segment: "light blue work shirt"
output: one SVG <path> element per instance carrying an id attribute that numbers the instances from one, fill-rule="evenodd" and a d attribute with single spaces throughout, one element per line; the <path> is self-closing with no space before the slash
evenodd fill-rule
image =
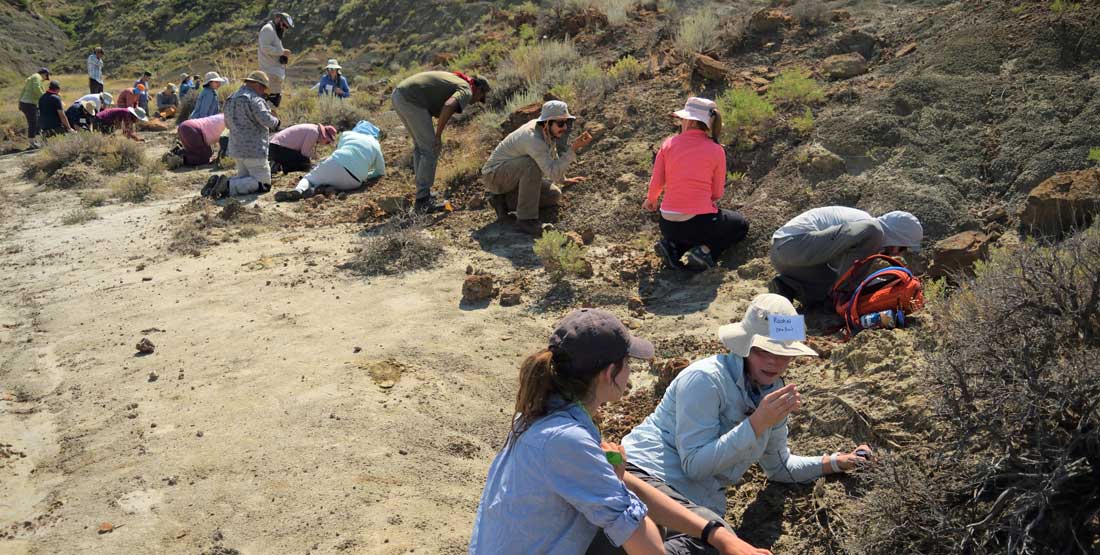
<path id="1" fill-rule="evenodd" d="M 621 441 L 630 462 L 661 479 L 692 501 L 722 515 L 726 512 L 725 487 L 736 483 L 754 462 L 759 462 L 769 479 L 780 482 L 807 482 L 822 476 L 821 457 L 806 457 L 791 455 L 787 445 L 788 427 L 786 419 L 757 438 L 747 417 L 758 407 L 747 388 L 743 357 L 725 353 L 697 361 L 682 371 L 670 384 L 655 411 Z M 761 394 L 783 386 L 780 380 Z"/>
<path id="2" fill-rule="evenodd" d="M 600 446 L 600 433 L 585 410 L 575 403 L 566 403 L 560 398 L 552 398 L 550 413 L 538 420 L 515 441 L 505 446 L 491 464 L 475 520 L 469 548 L 469 555 L 583 555 L 601 528 L 613 545 L 620 546 L 633 534 L 647 514 L 646 506 L 616 475 Z"/>
<path id="3" fill-rule="evenodd" d="M 196 119 L 218 115 L 221 111 L 217 91 L 210 87 L 203 87 L 200 93 L 189 119 Z"/>
<path id="4" fill-rule="evenodd" d="M 385 174 L 385 166 L 383 154 L 376 138 L 367 134 L 348 131 L 340 134 L 336 148 L 329 158 L 347 170 L 361 182 L 380 177 Z"/>

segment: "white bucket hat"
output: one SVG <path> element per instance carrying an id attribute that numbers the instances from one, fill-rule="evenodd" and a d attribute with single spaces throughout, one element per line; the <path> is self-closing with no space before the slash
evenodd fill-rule
<path id="1" fill-rule="evenodd" d="M 109 106 L 113 104 L 114 99 L 111 94 L 107 92 L 100 93 L 100 98 L 104 107 Z"/>
<path id="2" fill-rule="evenodd" d="M 181 81 L 185 81 L 190 75 L 187 73 L 185 72 L 180 74 Z"/>
<path id="3" fill-rule="evenodd" d="M 127 110 L 139 120 L 144 122 L 149 120 L 148 119 L 146 112 L 143 108 L 138 107 L 136 108 L 132 107 L 128 107 Z"/>
<path id="4" fill-rule="evenodd" d="M 343 68 L 338 64 L 337 59 L 328 59 L 327 64 L 325 68 L 326 70 L 331 69 L 335 69 L 339 70 Z"/>
<path id="5" fill-rule="evenodd" d="M 741 321 L 720 327 L 718 331 L 719 338 L 723 345 L 734 354 L 741 357 L 747 357 L 752 347 L 756 347 L 773 354 L 784 356 L 818 356 L 816 352 L 800 341 L 781 341 L 770 338 L 769 316 L 773 314 L 788 316 L 798 315 L 795 309 L 788 299 L 779 295 L 767 293 L 759 295 L 753 299 Z"/>
<path id="6" fill-rule="evenodd" d="M 714 101 L 708 99 L 697 97 L 691 97 L 687 101 L 683 109 L 672 113 L 678 118 L 697 121 L 703 123 L 709 127 L 712 119 L 712 112 L 718 108 Z"/>
<path id="7" fill-rule="evenodd" d="M 877 218 L 883 230 L 883 246 L 890 247 L 905 247 L 915 252 L 920 252 L 920 248 L 923 237 L 923 227 L 917 218 L 912 213 L 901 211 L 892 211 Z"/>
<path id="8" fill-rule="evenodd" d="M 537 122 L 543 122 L 551 120 L 559 120 L 563 119 L 574 120 L 577 118 L 569 113 L 567 104 L 562 101 L 555 100 L 545 102 L 542 106 L 540 114 Z"/>
<path id="9" fill-rule="evenodd" d="M 213 81 L 216 81 L 222 83 L 227 83 L 228 79 L 221 77 L 218 73 L 214 71 L 210 71 L 205 74 L 203 80 L 203 85 L 207 84 Z"/>

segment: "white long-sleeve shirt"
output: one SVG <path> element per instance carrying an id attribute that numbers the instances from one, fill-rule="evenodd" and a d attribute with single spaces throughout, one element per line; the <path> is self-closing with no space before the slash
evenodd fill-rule
<path id="1" fill-rule="evenodd" d="M 275 29 L 273 22 L 269 22 L 261 28 L 259 35 L 258 62 L 259 68 L 270 76 L 276 76 L 281 78 L 285 78 L 285 69 L 278 59 L 283 55 L 284 47 L 282 42 Z"/>

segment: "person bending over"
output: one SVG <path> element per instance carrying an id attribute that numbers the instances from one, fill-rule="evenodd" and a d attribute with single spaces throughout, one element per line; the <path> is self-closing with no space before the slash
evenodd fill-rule
<path id="1" fill-rule="evenodd" d="M 319 190 L 331 188 L 337 191 L 348 191 L 357 189 L 362 186 L 363 182 L 378 178 L 385 174 L 385 164 L 378 138 L 377 129 L 372 124 L 367 132 L 348 131 L 341 134 L 334 152 L 303 177 L 293 190 L 276 192 L 275 200 L 279 202 L 292 202 L 311 197 Z"/>

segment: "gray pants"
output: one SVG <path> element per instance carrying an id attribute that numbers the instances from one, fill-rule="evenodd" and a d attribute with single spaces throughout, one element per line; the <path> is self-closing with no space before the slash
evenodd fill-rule
<path id="1" fill-rule="evenodd" d="M 414 141 L 413 162 L 415 174 L 416 192 L 416 199 L 425 199 L 431 196 L 431 188 L 434 182 L 438 158 L 438 154 L 434 151 L 435 133 L 432 117 L 428 110 L 410 102 L 402 93 L 400 89 L 394 89 L 391 98 L 394 109 L 402 121 L 404 126 Z"/>
<path id="2" fill-rule="evenodd" d="M 491 173 L 484 176 L 484 182 L 489 193 L 505 195 L 506 203 L 509 209 L 515 211 L 518 220 L 538 220 L 540 208 L 555 206 L 560 202 L 562 193 L 560 189 L 543 179 L 542 171 L 534 160 L 527 155 L 507 161 L 499 166 Z"/>
<path id="3" fill-rule="evenodd" d="M 304 194 L 308 189 L 329 186 L 339 191 L 348 191 L 358 189 L 362 183 L 346 169 L 331 158 L 327 158 L 314 168 L 301 179 L 294 189 Z"/>
<path id="4" fill-rule="evenodd" d="M 876 219 L 851 222 L 818 231 L 773 240 L 770 252 L 772 264 L 780 275 L 777 279 L 795 292 L 797 297 L 806 306 L 817 305 L 827 300 L 831 289 L 842 274 L 848 270 L 854 262 L 881 251 L 883 247 L 883 233 Z"/>
<path id="5" fill-rule="evenodd" d="M 625 466 L 628 472 L 665 494 L 689 510 L 707 521 L 717 520 L 733 531 L 721 516 L 706 508 L 694 503 L 662 480 L 650 475 L 640 468 L 628 462 Z M 718 555 L 717 549 L 705 546 L 701 540 L 675 531 L 661 528 L 666 555 Z M 585 555 L 625 555 L 625 551 L 620 547 L 613 546 L 604 533 L 598 532 L 587 550 Z"/>
<path id="6" fill-rule="evenodd" d="M 251 194 L 260 190 L 262 185 L 270 189 L 271 177 L 269 162 L 265 157 L 256 159 L 236 159 L 236 165 L 237 175 L 229 180 L 229 194 L 234 196 Z"/>

